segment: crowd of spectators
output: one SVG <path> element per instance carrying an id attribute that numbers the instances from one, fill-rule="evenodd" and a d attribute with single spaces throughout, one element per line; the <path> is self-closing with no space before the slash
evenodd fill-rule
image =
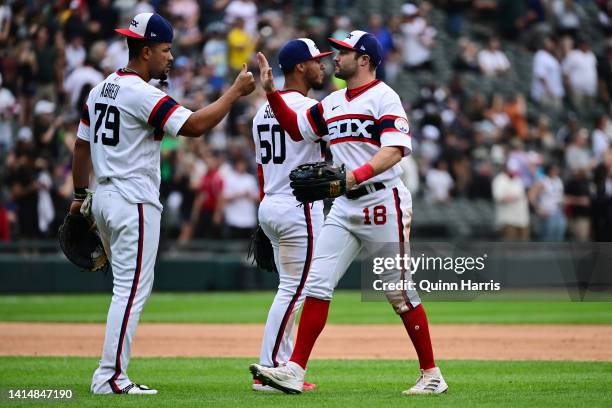
<path id="1" fill-rule="evenodd" d="M 358 0 L 335 1 L 336 8 L 347 13 L 326 13 L 325 1 L 297 3 L 278 0 L 113 0 L 84 1 L 0 0 L 0 240 L 53 238 L 72 198 L 71 159 L 80 108 L 90 89 L 110 73 L 126 65 L 128 57 L 125 41 L 112 30 L 125 25 L 135 13 L 156 11 L 169 19 L 175 27 L 174 64 L 165 87 L 170 96 L 194 111 L 215 99 L 231 82 L 244 62 L 256 73 L 255 51 L 261 50 L 274 62 L 281 46 L 291 38 L 310 37 L 325 51 L 328 36 L 341 38 L 355 28 L 373 32 L 382 43 L 386 58 L 376 73 L 400 93 L 411 123 L 414 154 L 402 160 L 404 179 L 416 200 L 450 204 L 460 198 L 486 200 L 496 209 L 496 229 L 503 240 L 612 240 L 612 122 L 608 119 L 612 101 L 612 1 L 576 0 L 463 0 L 415 1 L 378 13 L 363 13 L 363 21 L 350 18 Z M 246 238 L 256 224 L 259 198 L 250 121 L 266 97 L 260 89 L 234 106 L 222 123 L 200 139 L 162 139 L 161 196 L 165 208 L 163 235 L 183 243 L 195 238 Z M 509 45 L 529 56 L 531 67 L 530 92 L 486 92 L 465 87 L 463 74 L 504 81 L 516 71 L 507 52 Z M 403 92 L 403 78 L 432 73 L 416 95 Z M 451 39 L 455 53 L 436 59 L 436 51 L 442 37 Z M 313 94 L 318 98 L 345 84 L 329 74 L 326 89 Z M 436 80 L 436 73 L 450 68 L 454 75 L 448 83 Z M 586 25 L 602 39 L 597 44 L 582 34 Z M 277 86 L 282 86 L 282 71 L 273 63 Z M 432 15 L 444 15 L 444 24 L 434 24 Z M 594 21 L 589 19 L 589 8 L 597 8 Z"/>

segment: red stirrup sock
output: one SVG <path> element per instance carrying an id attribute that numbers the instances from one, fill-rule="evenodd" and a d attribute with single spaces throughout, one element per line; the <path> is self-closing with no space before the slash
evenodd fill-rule
<path id="1" fill-rule="evenodd" d="M 424 370 L 435 367 L 432 345 L 428 325 L 427 317 L 423 307 L 420 303 L 416 308 L 402 314 L 400 316 L 412 342 L 418 356 L 420 368 Z"/>
<path id="2" fill-rule="evenodd" d="M 299 324 L 296 343 L 293 353 L 290 360 L 298 364 L 305 369 L 310 356 L 311 352 L 318 337 L 322 331 L 326 323 L 330 304 L 330 300 L 323 300 L 310 297 L 306 297 L 302 311 Z"/>

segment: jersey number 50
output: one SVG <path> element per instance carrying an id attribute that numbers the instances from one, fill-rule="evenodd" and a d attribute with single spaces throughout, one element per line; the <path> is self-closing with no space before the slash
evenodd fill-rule
<path id="1" fill-rule="evenodd" d="M 261 162 L 262 164 L 266 164 L 271 161 L 276 164 L 280 164 L 283 163 L 286 157 L 285 131 L 277 124 L 272 125 L 266 124 L 257 125 L 257 131 L 260 144 Z"/>
<path id="2" fill-rule="evenodd" d="M 94 131 L 94 143 L 97 143 L 98 139 L 98 132 L 103 122 L 104 122 L 104 129 L 101 140 L 103 145 L 116 146 L 119 142 L 120 117 L 120 113 L 117 107 L 101 103 L 95 103 L 95 111 L 97 115 Z M 112 136 L 107 136 L 109 132 Z"/>

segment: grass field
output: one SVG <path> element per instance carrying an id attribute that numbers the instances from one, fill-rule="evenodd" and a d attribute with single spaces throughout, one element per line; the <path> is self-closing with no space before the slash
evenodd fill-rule
<path id="1" fill-rule="evenodd" d="M 526 301 L 504 300 L 480 302 L 425 302 L 429 318 L 432 323 L 487 323 L 510 324 L 514 323 L 553 324 L 612 324 L 612 302 Z M 224 293 L 154 293 L 146 304 L 141 322 L 246 323 L 263 323 L 274 295 L 270 292 Z M 0 295 L 0 321 L 79 322 L 105 322 L 110 294 L 89 295 Z M 340 291 L 335 294 L 331 308 L 329 322 L 339 324 L 354 324 L 397 323 L 397 318 L 386 302 L 361 302 L 360 292 Z"/>
<path id="2" fill-rule="evenodd" d="M 404 397 L 400 392 L 413 384 L 417 374 L 414 361 L 388 360 L 315 360 L 310 363 L 307 379 L 320 385 L 316 392 L 295 396 L 263 394 L 251 392 L 248 365 L 256 359 L 168 358 L 134 358 L 130 365 L 130 378 L 161 390 L 158 396 L 92 396 L 89 392 L 90 378 L 97 364 L 97 358 L 56 357 L 0 357 L 0 406 L 56 406 L 97 407 L 102 406 L 135 407 L 192 407 L 211 406 L 232 407 L 269 406 L 280 407 L 323 406 L 327 407 L 366 406 L 370 407 L 404 405 L 423 407 L 476 407 L 480 406 L 509 407 L 612 407 L 612 362 L 482 361 L 448 360 L 439 363 L 451 388 L 448 394 L 440 396 Z M 426 306 L 431 323 L 451 323 L 612 324 L 612 303 L 553 301 L 520 301 L 508 299 L 488 302 L 427 302 Z M 248 323 L 264 323 L 273 292 L 247 293 L 153 293 L 141 318 L 141 322 Z M 89 295 L 0 295 L 0 321 L 49 322 L 104 322 L 111 294 Z M 359 292 L 337 292 L 331 309 L 329 322 L 339 324 L 397 323 L 397 318 L 386 302 L 362 302 Z M 72 401 L 16 401 L 7 399 L 8 389 L 71 389 L 75 395 Z"/>
<path id="3" fill-rule="evenodd" d="M 0 403 L 6 406 L 33 406 L 32 402 L 6 401 L 7 388 L 42 388 L 71 389 L 74 396 L 72 402 L 57 403 L 46 401 L 38 406 L 60 405 L 84 407 L 114 406 L 119 407 L 199 407 L 203 406 L 230 407 L 266 406 L 283 407 L 319 406 L 332 407 L 365 406 L 370 407 L 404 405 L 427 407 L 473 407 L 480 406 L 513 407 L 609 407 L 612 402 L 612 363 L 521 362 L 443 361 L 445 376 L 451 387 L 447 394 L 439 396 L 408 397 L 401 395 L 401 391 L 414 381 L 415 374 L 403 361 L 312 361 L 308 378 L 319 385 L 317 391 L 296 396 L 254 393 L 249 387 L 248 359 L 134 359 L 130 366 L 130 377 L 160 388 L 158 396 L 93 396 L 88 393 L 89 381 L 97 361 L 91 358 L 34 358 L 2 357 L 0 361 L 0 387 L 3 393 Z"/>

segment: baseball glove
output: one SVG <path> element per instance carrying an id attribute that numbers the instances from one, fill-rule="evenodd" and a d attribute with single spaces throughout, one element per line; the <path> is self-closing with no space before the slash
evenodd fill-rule
<path id="1" fill-rule="evenodd" d="M 270 240 L 259 225 L 252 236 L 248 252 L 248 257 L 253 258 L 253 262 L 261 269 L 270 272 L 278 273 L 275 263 L 273 249 Z"/>
<path id="2" fill-rule="evenodd" d="M 292 170 L 289 176 L 290 180 L 290 185 L 297 200 L 303 203 L 307 203 L 330 198 L 334 198 L 343 195 L 346 191 L 346 172 L 344 166 L 338 168 L 324 162 L 315 162 L 301 165 Z"/>
<path id="3" fill-rule="evenodd" d="M 92 218 L 81 215 L 68 214 L 59 229 L 58 237 L 61 248 L 67 259 L 81 269 L 93 272 L 101 270 L 108 266 L 108 260 L 94 222 Z"/>

